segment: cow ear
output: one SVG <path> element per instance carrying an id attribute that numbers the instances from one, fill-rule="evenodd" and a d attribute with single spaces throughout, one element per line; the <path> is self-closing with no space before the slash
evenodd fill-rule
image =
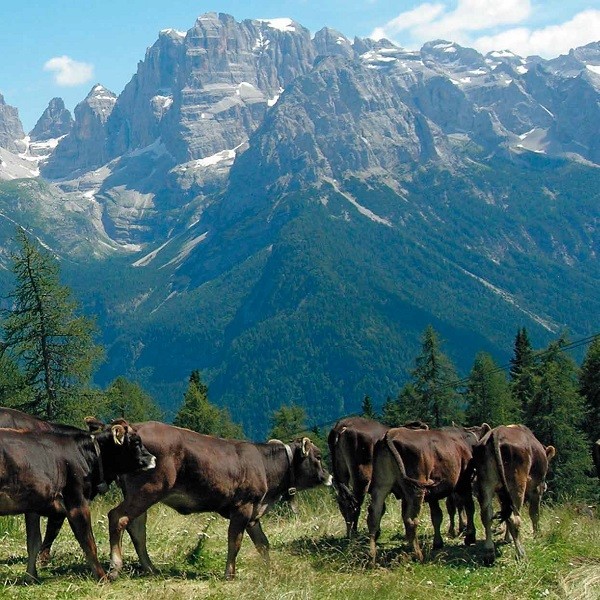
<path id="1" fill-rule="evenodd" d="M 90 433 L 94 434 L 99 432 L 103 430 L 105 426 L 105 424 L 97 418 L 92 416 L 87 416 L 84 420 L 87 427 Z"/>
<path id="2" fill-rule="evenodd" d="M 123 426 L 119 424 L 114 424 L 116 425 L 112 425 L 111 430 L 115 444 L 122 445 L 125 439 L 126 430 Z"/>
<path id="3" fill-rule="evenodd" d="M 304 457 L 308 456 L 309 452 L 309 448 L 310 440 L 308 437 L 303 437 L 302 440 L 302 456 Z"/>

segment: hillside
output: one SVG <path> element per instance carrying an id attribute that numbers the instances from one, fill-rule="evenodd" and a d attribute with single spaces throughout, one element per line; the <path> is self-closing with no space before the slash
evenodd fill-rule
<path id="1" fill-rule="evenodd" d="M 252 438 L 266 435 L 269 415 L 282 404 L 300 403 L 317 425 L 358 409 L 366 393 L 379 405 L 403 386 L 419 349 L 419 338 L 429 323 L 440 333 L 446 351 L 464 376 L 478 351 L 488 350 L 501 365 L 509 359 L 516 330 L 524 325 L 538 348 L 565 331 L 574 339 L 597 333 L 600 310 L 598 213 L 600 157 L 596 132 L 600 126 L 600 42 L 551 60 L 499 52 L 486 55 L 444 40 L 434 40 L 412 53 L 387 41 L 351 40 L 327 28 L 312 35 L 298 23 L 260 20 L 235 21 L 230 15 L 206 13 L 186 32 L 162 31 L 120 95 L 97 83 L 69 118 L 60 99 L 53 99 L 30 136 L 23 139 L 13 108 L 2 104 L 5 138 L 0 139 L 0 263 L 6 267 L 15 225 L 25 226 L 57 255 L 63 275 L 90 314 L 97 315 L 108 357 L 96 379 L 101 386 L 122 374 L 140 381 L 172 417 L 191 371 L 199 368 L 209 385 L 211 400 L 227 407 Z M 11 284 L 7 271 L 0 271 L 0 289 L 5 297 Z"/>

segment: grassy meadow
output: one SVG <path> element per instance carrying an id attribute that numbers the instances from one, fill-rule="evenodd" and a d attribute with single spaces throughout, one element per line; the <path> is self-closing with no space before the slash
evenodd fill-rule
<path id="1" fill-rule="evenodd" d="M 332 490 L 323 488 L 299 494 L 299 510 L 296 516 L 286 506 L 279 506 L 263 519 L 263 527 L 271 543 L 271 568 L 266 568 L 246 535 L 237 562 L 237 579 L 231 582 L 224 581 L 227 520 L 209 514 L 182 516 L 161 504 L 152 508 L 148 520 L 149 553 L 161 574 L 147 575 L 139 573 L 135 552 L 126 533 L 123 545 L 125 564 L 121 577 L 114 583 L 98 584 L 91 578 L 81 550 L 68 527 L 64 528 L 55 544 L 50 564 L 39 569 L 41 585 L 28 585 L 25 578 L 26 558 L 24 518 L 20 517 L 0 517 L 0 598 L 33 599 L 140 599 L 183 600 L 201 598 L 230 599 L 358 599 L 362 600 L 405 599 L 543 599 L 596 600 L 600 597 L 600 520 L 594 508 L 578 505 L 544 506 L 542 514 L 542 534 L 534 540 L 528 516 L 524 518 L 523 533 L 527 555 L 523 561 L 516 562 L 512 544 L 499 546 L 499 556 L 493 567 L 483 567 L 481 543 L 482 527 L 477 514 L 478 542 L 474 548 L 465 549 L 460 539 L 448 540 L 443 550 L 431 553 L 432 530 L 427 507 L 423 509 L 419 532 L 426 558 L 422 564 L 412 561 L 403 537 L 399 506 L 388 498 L 388 511 L 383 518 L 377 568 L 369 568 L 366 522 L 362 515 L 360 534 L 350 542 L 344 538 L 345 526 L 335 503 Z M 93 503 L 93 524 L 102 564 L 108 564 L 107 512 L 111 506 L 110 497 Z"/>

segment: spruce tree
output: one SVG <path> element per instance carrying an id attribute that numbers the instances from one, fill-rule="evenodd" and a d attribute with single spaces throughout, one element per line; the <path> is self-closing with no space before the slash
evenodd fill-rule
<path id="1" fill-rule="evenodd" d="M 511 393 L 509 384 L 505 375 L 488 353 L 480 352 L 476 357 L 468 380 L 465 398 L 467 402 L 466 421 L 468 425 L 480 425 L 485 422 L 494 427 L 519 422 L 521 417 L 520 412 Z"/>
<path id="2" fill-rule="evenodd" d="M 442 352 L 438 336 L 432 326 L 428 326 L 423 334 L 421 354 L 416 358 L 416 366 L 412 372 L 413 384 L 417 402 L 415 418 L 424 421 L 434 427 L 439 427 L 451 424 L 453 422 L 463 422 L 463 413 L 461 407 L 461 398 L 457 390 L 458 379 L 455 369 L 448 357 Z"/>
<path id="3" fill-rule="evenodd" d="M 529 413 L 529 405 L 535 393 L 536 384 L 535 379 L 535 369 L 536 365 L 535 354 L 528 337 L 527 330 L 523 327 L 518 330 L 515 340 L 513 357 L 511 359 L 510 375 L 511 391 L 513 398 L 520 409 L 522 415 L 526 420 Z"/>
<path id="4" fill-rule="evenodd" d="M 586 417 L 584 427 L 590 442 L 594 442 L 600 438 L 600 336 L 596 336 L 593 340 L 588 348 L 581 367 L 579 378 L 579 390 L 585 401 Z"/>
<path id="5" fill-rule="evenodd" d="M 93 339 L 96 329 L 93 320 L 79 314 L 79 307 L 68 287 L 59 282 L 59 262 L 36 241 L 28 236 L 24 230 L 19 227 L 16 237 L 20 250 L 12 256 L 12 270 L 16 280 L 16 287 L 9 297 L 13 306 L 3 312 L 3 349 L 17 365 L 31 391 L 32 398 L 18 408 L 50 420 L 69 420 L 74 404 L 78 403 L 89 384 L 94 368 L 102 356 L 102 348 L 94 343 Z"/>
<path id="6" fill-rule="evenodd" d="M 185 393 L 184 400 L 173 422 L 177 426 L 186 428 L 200 433 L 227 438 L 243 438 L 243 431 L 241 426 L 232 422 L 229 412 L 214 405 L 208 400 L 208 386 L 202 381 L 199 370 L 193 370 L 190 376 L 188 387 Z"/>
<path id="7" fill-rule="evenodd" d="M 591 460 L 587 440 L 582 428 L 585 420 L 584 400 L 579 391 L 577 364 L 562 349 L 566 342 L 563 337 L 556 342 L 551 343 L 541 355 L 537 371 L 537 382 L 536 391 L 529 405 L 529 419 L 527 423 L 539 440 L 545 445 L 553 445 L 556 449 L 556 456 L 552 461 L 548 479 L 550 488 L 558 496 L 577 496 L 586 494 L 588 483 L 587 474 L 591 466 Z"/>
<path id="8" fill-rule="evenodd" d="M 366 418 L 373 419 L 377 418 L 373 405 L 372 401 L 369 395 L 366 395 L 363 400 L 361 409 L 362 411 L 362 416 Z"/>

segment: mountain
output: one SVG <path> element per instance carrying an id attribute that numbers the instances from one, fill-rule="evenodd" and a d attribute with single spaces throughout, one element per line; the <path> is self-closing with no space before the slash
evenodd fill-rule
<path id="1" fill-rule="evenodd" d="M 350 39 L 328 27 L 313 35 L 291 19 L 235 21 L 230 15 L 207 13 L 187 33 L 164 29 L 138 65 L 136 74 L 117 97 L 98 83 L 76 108 L 72 124 L 56 100 L 35 128 L 53 142 L 36 152 L 37 132 L 22 141 L 25 150 L 0 145 L 0 202 L 2 248 L 9 249 L 15 222 L 27 226 L 60 257 L 63 274 L 101 325 L 108 357 L 97 378 L 102 385 L 122 373 L 144 384 L 172 415 L 180 402 L 190 371 L 200 369 L 208 382 L 212 401 L 227 406 L 252 438 L 266 435 L 269 415 L 283 403 L 304 405 L 312 423 L 322 423 L 358 409 L 366 393 L 379 403 L 396 394 L 411 373 L 423 330 L 433 324 L 461 374 L 467 374 L 477 351 L 490 351 L 502 365 L 510 356 L 517 327 L 526 326 L 533 341 L 542 346 L 565 330 L 575 339 L 598 332 L 594 316 L 600 313 L 598 213 L 600 42 L 551 60 L 494 51 L 486 55 L 444 40 L 431 41 L 419 51 L 407 51 L 386 40 Z M 10 285 L 5 271 L 0 271 L 0 289 Z M 60 114 L 66 129 L 50 129 Z"/>

